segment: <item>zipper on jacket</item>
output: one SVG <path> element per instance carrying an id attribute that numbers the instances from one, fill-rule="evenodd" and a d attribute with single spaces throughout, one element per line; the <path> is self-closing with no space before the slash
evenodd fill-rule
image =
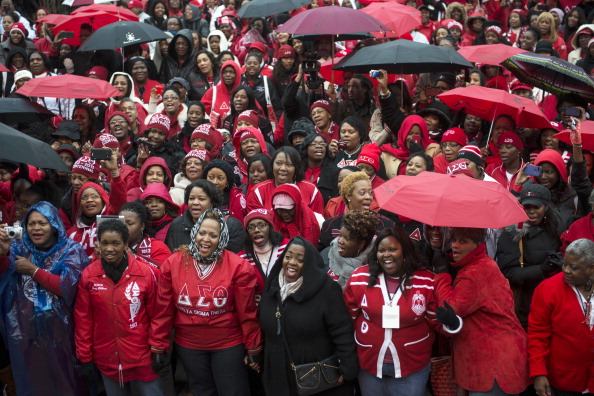
<path id="1" fill-rule="evenodd" d="M 277 303 L 277 310 L 275 314 L 275 316 L 277 320 L 277 335 L 280 335 L 281 329 L 281 325 L 280 321 L 281 315 L 279 306 Z"/>

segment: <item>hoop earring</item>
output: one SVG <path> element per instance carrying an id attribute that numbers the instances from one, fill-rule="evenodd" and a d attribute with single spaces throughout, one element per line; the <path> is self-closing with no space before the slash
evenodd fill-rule
<path id="1" fill-rule="evenodd" d="M 592 289 L 593 283 L 591 278 L 590 277 L 586 283 L 586 289 L 589 293 Z"/>

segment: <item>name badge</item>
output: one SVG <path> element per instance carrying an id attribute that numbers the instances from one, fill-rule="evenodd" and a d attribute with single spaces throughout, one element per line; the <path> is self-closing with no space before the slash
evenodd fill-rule
<path id="1" fill-rule="evenodd" d="M 382 322 L 383 328 L 399 329 L 400 325 L 400 314 L 398 305 L 391 306 L 387 305 L 383 305 L 382 310 Z"/>

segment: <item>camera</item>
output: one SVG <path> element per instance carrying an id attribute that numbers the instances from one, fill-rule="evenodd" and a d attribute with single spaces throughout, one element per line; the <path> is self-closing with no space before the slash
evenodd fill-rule
<path id="1" fill-rule="evenodd" d="M 319 57 L 316 51 L 306 51 L 304 54 L 304 58 L 302 61 L 302 69 L 303 73 L 309 75 L 306 79 L 305 84 L 310 90 L 316 90 L 322 85 L 325 80 L 319 76 L 320 65 L 318 61 Z"/>
<path id="2" fill-rule="evenodd" d="M 15 222 L 13 226 L 7 226 L 3 229 L 7 232 L 9 238 L 12 239 L 22 239 L 23 232 L 23 228 L 21 226 L 19 221 Z"/>
<path id="3" fill-rule="evenodd" d="M 92 148 L 91 151 L 91 159 L 96 161 L 99 160 L 111 160 L 112 150 L 108 148 Z"/>
<path id="4" fill-rule="evenodd" d="M 338 144 L 339 151 L 340 150 L 345 150 L 347 145 L 347 143 L 343 141 L 339 141 Z"/>
<path id="5" fill-rule="evenodd" d="M 382 73 L 378 70 L 370 70 L 369 75 L 373 78 L 377 78 L 382 76 Z"/>

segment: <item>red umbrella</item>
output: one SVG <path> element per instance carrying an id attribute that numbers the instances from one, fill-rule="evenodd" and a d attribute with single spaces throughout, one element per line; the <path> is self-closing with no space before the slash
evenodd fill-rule
<path id="1" fill-rule="evenodd" d="M 69 15 L 59 14 L 47 14 L 47 15 L 41 18 L 37 21 L 35 22 L 41 23 L 45 23 L 53 25 L 55 25 L 62 22 L 67 20 L 69 17 Z"/>
<path id="2" fill-rule="evenodd" d="M 485 228 L 500 228 L 528 220 L 524 210 L 516 198 L 505 188 L 498 183 L 474 179 L 464 175 L 441 174 L 430 172 L 423 172 L 416 176 L 398 176 L 389 180 L 374 190 L 374 195 L 379 205 L 383 209 L 432 226 Z"/>
<path id="3" fill-rule="evenodd" d="M 84 6 L 77 9 L 70 14 L 74 15 L 93 11 L 102 11 L 116 15 L 120 15 L 122 16 L 131 18 L 130 20 L 137 17 L 132 11 L 116 6 L 112 4 L 91 4 L 93 5 Z"/>
<path id="4" fill-rule="evenodd" d="M 54 33 L 57 35 L 60 31 L 74 32 L 75 38 L 65 39 L 64 43 L 71 45 L 79 46 L 81 44 L 79 34 L 81 29 L 81 25 L 86 24 L 91 25 L 94 31 L 111 23 L 123 20 L 128 21 L 133 21 L 138 22 L 138 18 L 135 14 L 133 18 L 128 15 L 123 13 L 117 14 L 105 11 L 90 11 L 86 12 L 82 12 L 74 13 L 54 27 Z"/>
<path id="5" fill-rule="evenodd" d="M 0 63 L 0 72 L 9 72 L 10 70 L 4 66 L 4 65 Z"/>
<path id="6" fill-rule="evenodd" d="M 62 75 L 38 78 L 31 79 L 15 92 L 27 96 L 83 99 L 87 98 L 104 100 L 108 98 L 121 95 L 122 94 L 106 81 L 70 74 Z"/>
<path id="7" fill-rule="evenodd" d="M 286 33 L 297 34 L 307 34 L 332 35 L 361 32 L 391 31 L 388 27 L 373 17 L 359 10 L 355 10 L 351 8 L 336 6 L 328 6 L 311 9 L 300 13 L 278 27 L 277 31 Z"/>
<path id="8" fill-rule="evenodd" d="M 463 110 L 467 113 L 475 116 L 487 121 L 492 121 L 501 115 L 507 115 L 513 118 L 519 127 L 538 128 L 550 128 L 550 123 L 542 111 L 533 100 L 514 95 L 502 90 L 471 85 L 467 87 L 457 88 L 438 95 L 438 98 L 450 108 L 454 110 Z"/>
<path id="9" fill-rule="evenodd" d="M 361 10 L 363 12 L 386 24 L 392 32 L 391 34 L 398 37 L 413 30 L 421 24 L 421 12 L 418 10 L 412 7 L 400 4 L 397 2 L 393 1 L 388 3 L 384 2 L 380 3 L 373 3 Z"/>
<path id="10" fill-rule="evenodd" d="M 594 152 L 594 121 L 587 121 L 580 122 L 580 132 L 582 139 L 582 143 L 583 149 L 588 150 Z M 559 140 L 571 146 L 570 133 L 569 131 L 563 131 L 553 136 Z"/>
<path id="11" fill-rule="evenodd" d="M 492 65 L 498 65 L 511 56 L 527 51 L 525 50 L 502 44 L 488 44 L 486 45 L 479 45 L 463 47 L 457 52 L 470 62 Z"/>

